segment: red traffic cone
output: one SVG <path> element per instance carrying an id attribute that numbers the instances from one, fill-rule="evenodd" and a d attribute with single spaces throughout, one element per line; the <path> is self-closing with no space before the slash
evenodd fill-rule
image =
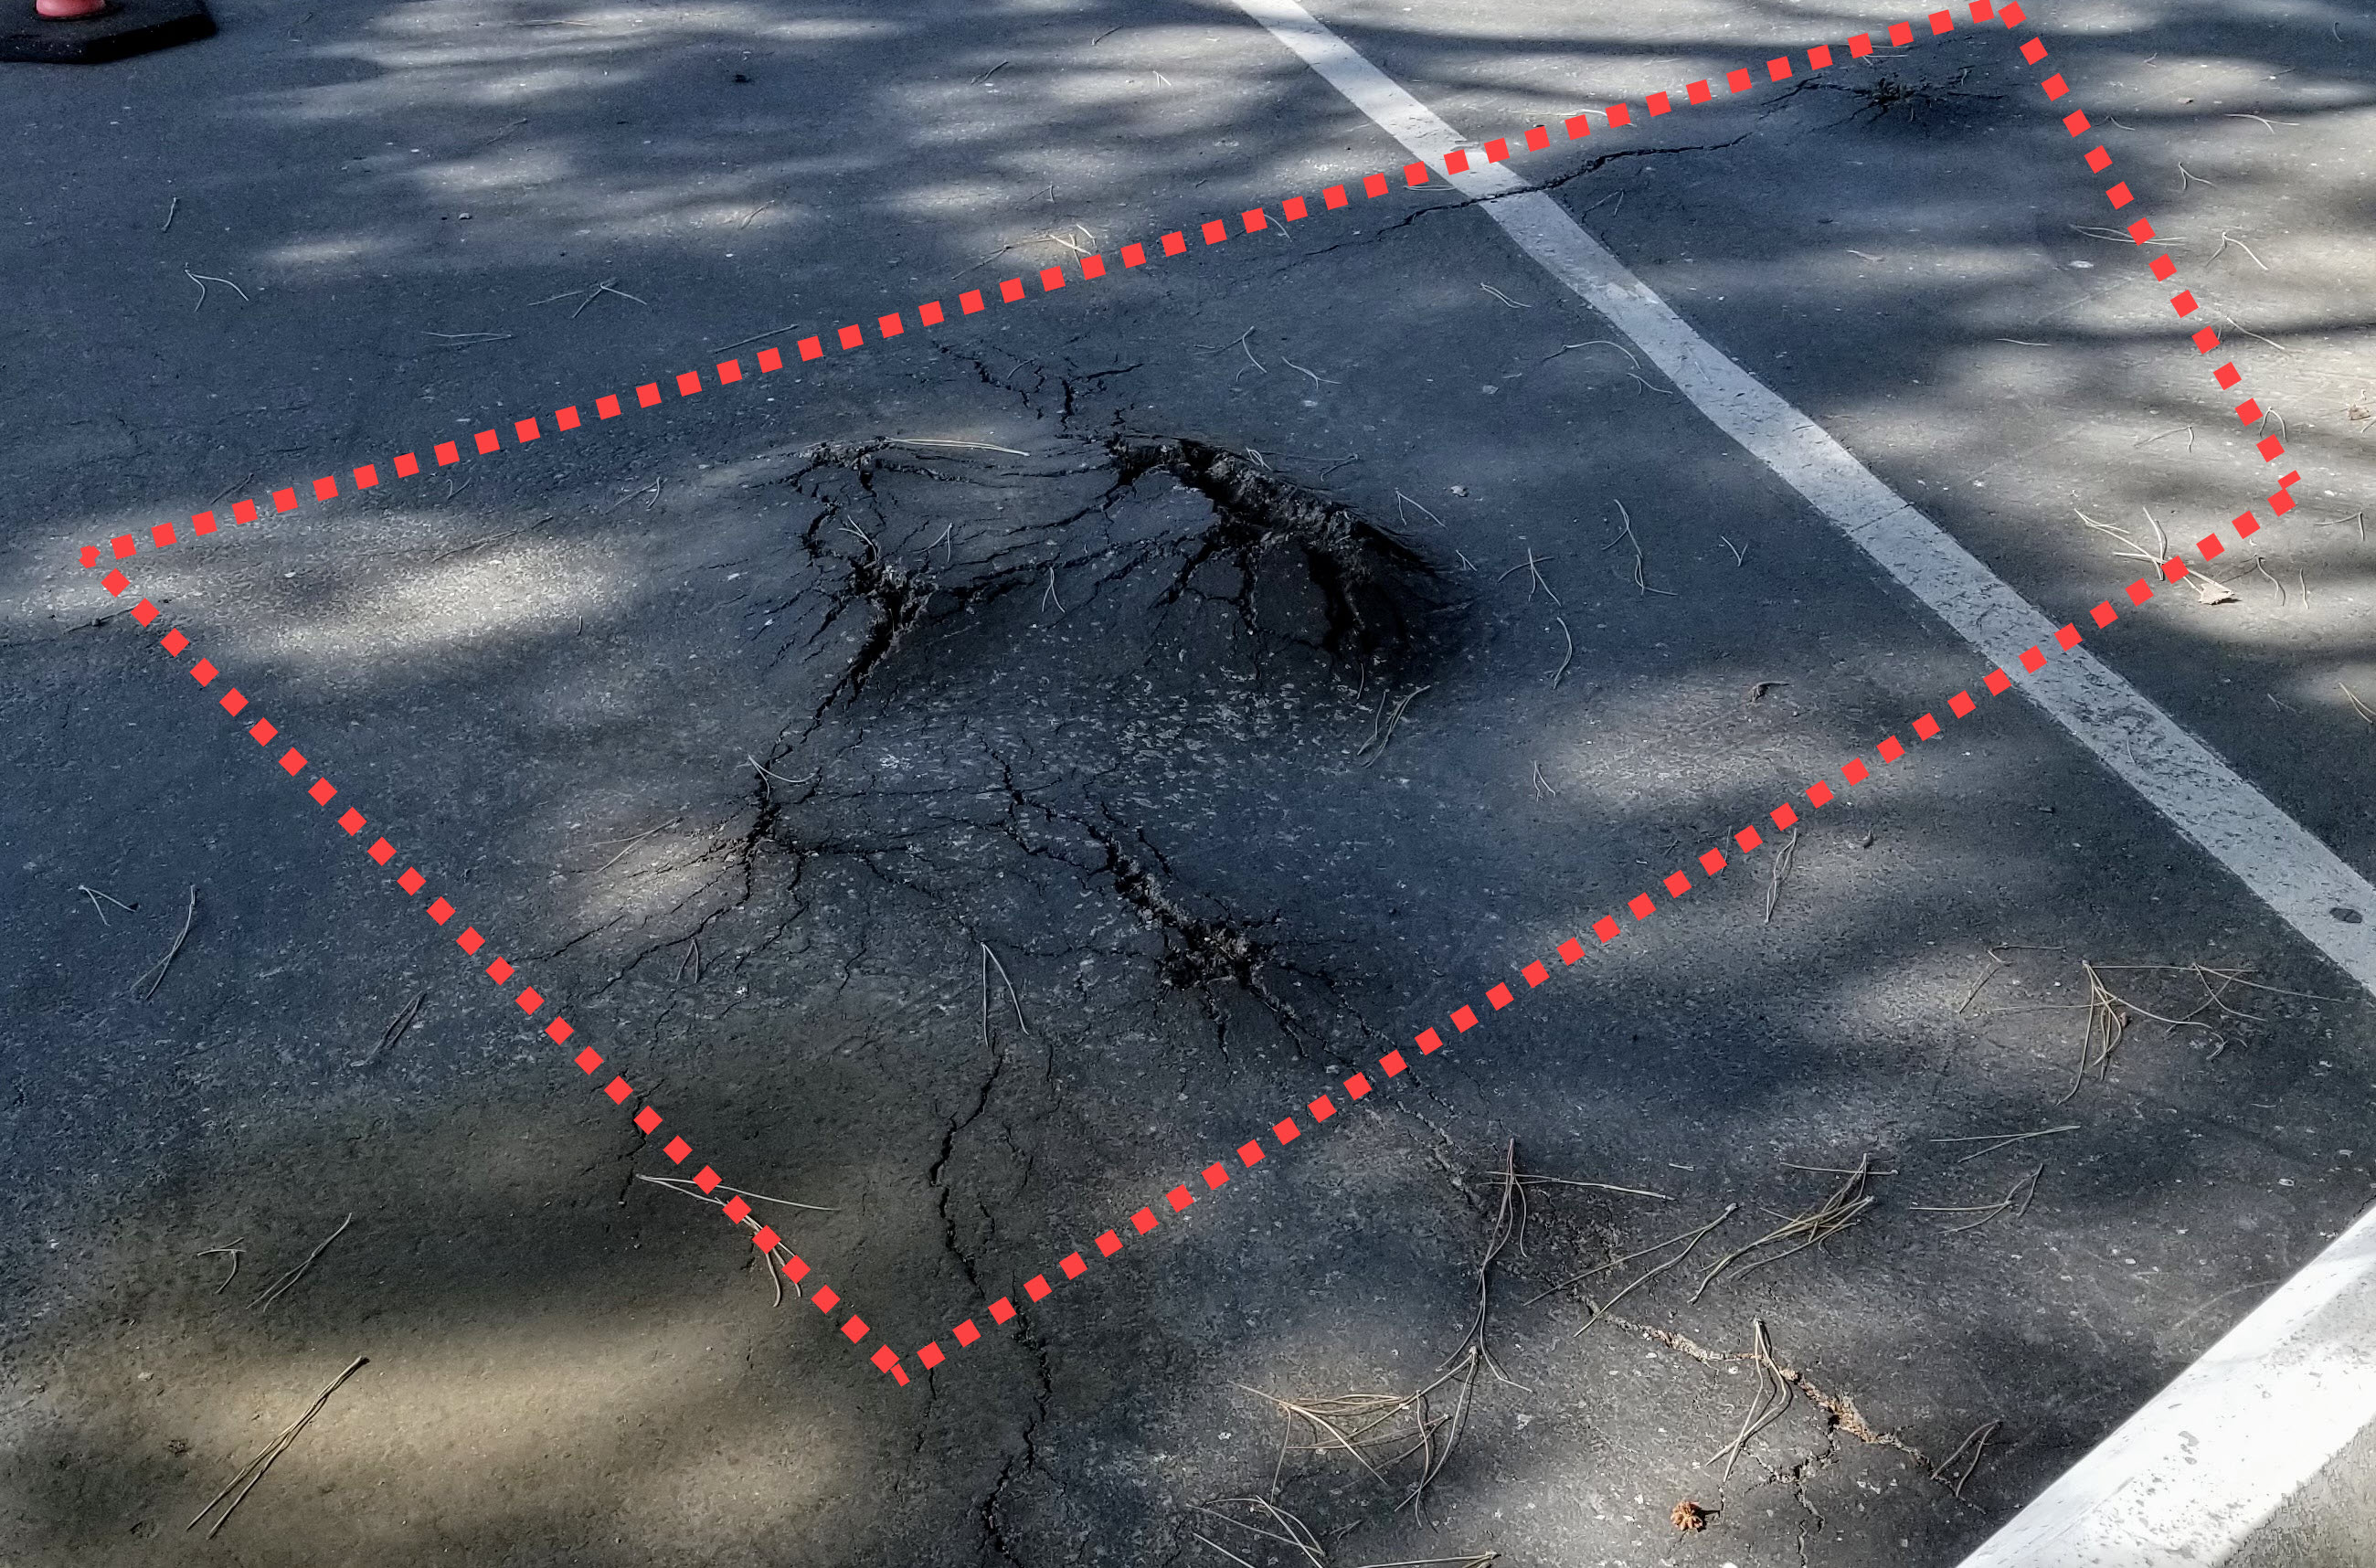
<path id="1" fill-rule="evenodd" d="M 211 36 L 215 30 L 204 0 L 0 0 L 0 62 L 101 63 Z"/>

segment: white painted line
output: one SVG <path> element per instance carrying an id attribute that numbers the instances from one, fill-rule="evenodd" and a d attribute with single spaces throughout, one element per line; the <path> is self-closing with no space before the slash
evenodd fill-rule
<path id="1" fill-rule="evenodd" d="M 1446 178 L 1481 207 L 1528 255 L 1628 337 L 1714 424 L 1764 463 L 1966 640 L 2006 671 L 2035 703 L 2361 986 L 2376 993 L 2376 888 L 2150 700 L 2082 648 L 2052 657 L 2037 675 L 2023 672 L 2017 657 L 2030 646 L 2051 646 L 2055 626 L 1934 523 L 1896 494 L 1814 422 L 1703 338 L 1545 193 L 1527 190 L 1506 165 L 1491 164 Z M 1292 0 L 1234 0 L 1408 150 L 1440 169 L 1445 154 L 1470 143 Z"/>
<path id="2" fill-rule="evenodd" d="M 1717 427 L 1768 467 L 1967 642 L 2011 674 L 2032 701 L 2362 987 L 2376 993 L 2376 888 L 2084 646 L 2027 675 L 2017 661 L 2026 647 L 2051 645 L 2053 624 L 1807 417 L 1704 339 L 1546 194 L 1528 191 L 1504 165 L 1488 164 L 1448 178 L 1533 259 L 1620 330 Z M 1982 1547 L 1964 1568 L 2208 1568 L 2228 1559 L 2281 1503 L 2376 1417 L 2376 1210 L 2372 1210 Z M 1292 0 L 1234 1 L 1414 156 L 1434 165 L 1468 141 Z"/>
<path id="3" fill-rule="evenodd" d="M 2204 1356 L 1966 1560 L 1962 1568 L 2215 1568 L 2366 1425 L 2376 1408 L 2376 1302 L 2365 1287 L 2376 1268 L 2376 1211 L 2371 1211 L 2231 1330 Z"/>

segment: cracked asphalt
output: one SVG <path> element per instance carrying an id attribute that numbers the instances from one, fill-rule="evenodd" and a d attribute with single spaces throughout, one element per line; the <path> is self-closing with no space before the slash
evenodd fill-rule
<path id="1" fill-rule="evenodd" d="M 2368 1000 L 2037 713 L 2008 698 L 1804 825 L 1784 875 L 1720 878 L 1572 969 L 1553 951 L 1630 896 L 1984 672 L 1966 650 L 1448 191 L 1406 193 L 134 561 L 139 585 L 659 1107 L 657 1142 L 588 1086 L 72 564 L 80 543 L 716 360 L 752 334 L 834 327 L 1401 162 L 1389 142 L 1230 6 L 415 4 L 220 4 L 218 40 L 92 72 L 10 66 L 6 481 L 1 1005 L 0 1558 L 13 1563 L 1165 1563 L 1308 1562 L 1245 1497 L 1290 1512 L 1328 1563 L 1951 1563 L 2182 1368 L 2370 1200 Z M 2059 620 L 2132 575 L 2081 521 L 2229 512 L 2259 467 L 2129 254 L 2085 234 L 2095 195 L 2001 37 L 1984 29 L 1519 163 L 1680 310 Z M 2363 872 L 2376 863 L 2366 725 L 2337 688 L 2376 695 L 2365 540 L 2370 26 L 2351 14 L 2080 4 L 2047 21 L 2215 304 L 2275 339 L 2250 365 L 2301 461 L 2303 508 L 2219 603 L 2164 600 L 2099 641 L 2103 654 Z M 1694 3 L 1645 17 L 1523 3 L 1327 7 L 1330 25 L 1464 130 L 1487 136 L 1896 18 Z M 766 1218 L 896 1347 L 921 1346 L 1498 980 L 1520 1003 L 906 1389 L 875 1373 L 687 1192 L 655 1143 L 681 1131 Z M 214 1538 L 183 1523 L 356 1355 L 370 1357 Z M 1348 1454 L 1282 1408 L 1433 1387 Z M 1873 1200 L 1818 1247 L 1725 1257 L 1842 1192 Z M 2085 970 L 2121 994 L 2125 1034 L 2094 1072 Z M 353 1223 L 277 1301 L 251 1302 L 350 1214 Z M 172 941 L 191 886 L 197 913 L 153 997 L 133 987 Z M 2212 1008 L 2192 964 L 2250 972 Z"/>

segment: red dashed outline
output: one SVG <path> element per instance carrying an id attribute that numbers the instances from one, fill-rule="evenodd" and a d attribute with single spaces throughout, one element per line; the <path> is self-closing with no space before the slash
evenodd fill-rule
<path id="1" fill-rule="evenodd" d="M 772 1257 L 782 1240 L 769 1228 L 754 1224 L 748 1204 L 737 1196 L 722 1211 Z M 2018 4 L 1995 11 L 1991 0 L 1973 0 L 1971 18 L 2019 28 L 2026 19 Z M 884 1343 L 867 1360 L 903 1385 L 909 1381 L 899 1354 Z M 1314 1129 L 1337 1116 L 1337 1102 L 1325 1092 L 1300 1108 Z M 1711 881 L 1732 862 L 1722 841 L 1695 856 L 1702 873 Z M 1266 1129 L 1282 1154 L 1307 1130 L 1290 1114 Z M 1754 823 L 1729 836 L 1734 857 L 1750 855 L 1766 842 Z M 1611 915 L 1595 920 L 1589 932 L 1599 946 L 1613 943 L 1629 928 Z M 1839 775 L 1851 790 L 1873 781 L 1873 770 L 1858 756 L 1843 763 Z M 1230 1166 L 1217 1159 L 1197 1174 L 1208 1196 L 1230 1182 Z M 2299 472 L 2287 472 L 2268 502 L 2273 515 L 2288 512 Z M 1510 1007 L 1517 995 L 1507 983 L 1494 983 L 1483 995 L 1489 1015 Z M 1268 1157 L 1258 1136 L 1233 1150 L 1240 1170 L 1250 1170 Z M 853 1347 L 862 1345 L 874 1331 L 853 1312 L 838 1327 Z M 1446 1015 L 1456 1038 L 1479 1027 L 1479 1012 L 1465 1004 Z M 1905 760 L 1908 749 L 1893 734 L 1873 748 L 1884 767 Z M 1068 1282 L 1080 1280 L 1089 1266 L 1076 1249 L 1061 1259 L 1055 1270 Z M 1361 1099 L 1376 1086 L 1357 1072 L 1337 1086 L 1347 1103 Z M 1660 881 L 1670 902 L 1700 885 L 1680 869 Z M 1837 798 L 1827 781 L 1817 778 L 1801 791 L 1811 811 Z M 1412 1038 L 1420 1058 L 1445 1049 L 1440 1030 L 1431 1026 Z M 1187 1183 L 1178 1183 L 1163 1198 L 1175 1217 L 1198 1201 Z M 1787 801 L 1766 814 L 1776 829 L 1787 831 L 1800 820 L 1799 808 Z M 1384 1080 L 1410 1071 L 1411 1059 L 1395 1050 L 1377 1061 Z M 1979 705 L 1967 690 L 1955 693 L 1945 705 L 1954 719 L 1970 719 Z M 1151 1206 L 1129 1217 L 1133 1234 L 1145 1238 L 1161 1226 Z M 936 1337 L 914 1353 L 923 1368 L 934 1369 L 950 1358 Z M 1637 925 L 1662 907 L 1644 892 L 1624 905 Z M 971 1316 L 947 1334 L 960 1349 L 984 1337 Z M 1020 1317 L 1010 1298 L 1001 1297 L 983 1309 L 996 1325 Z M 842 1300 L 831 1288 L 819 1283 L 808 1297 L 829 1318 Z M 1568 938 L 1555 951 L 1562 967 L 1580 962 L 1587 949 L 1582 938 Z M 617 1105 L 636 1097 L 625 1077 L 614 1075 L 600 1087 Z M 1550 966 L 1535 959 L 1518 971 L 1529 992 L 1548 981 Z M 1909 727 L 1920 742 L 1944 733 L 1934 714 L 1923 713 Z M 1036 1304 L 1055 1290 L 1043 1272 L 1026 1280 L 1023 1293 Z M 1099 1256 L 1111 1259 L 1125 1244 L 1117 1228 L 1094 1239 Z M 605 1060 L 588 1045 L 572 1059 L 584 1075 L 595 1077 Z M 474 961 L 486 938 L 467 924 L 455 944 Z M 221 671 L 203 658 L 189 667 L 196 684 L 208 689 Z M 312 766 L 292 747 L 275 760 L 294 779 Z M 410 865 L 396 880 L 409 897 L 418 897 L 427 879 Z M 241 717 L 250 701 L 233 686 L 216 700 L 228 714 Z M 2013 680 L 1996 668 L 1979 684 L 1990 696 L 2007 694 Z M 350 805 L 336 822 L 351 837 L 359 837 L 367 821 Z M 1512 156 L 1508 140 L 1497 137 L 1478 148 L 1489 163 Z M 542 1031 L 557 1045 L 577 1031 L 556 1013 Z M 797 1286 L 812 1268 L 788 1249 L 782 1273 Z M 2053 636 L 2056 651 L 2075 650 L 2085 639 L 2073 624 Z M 632 1120 L 647 1135 L 663 1123 L 659 1111 L 646 1103 Z M 2059 72 L 2039 84 L 2049 102 L 2069 95 L 2069 84 Z M 529 1016 L 542 1009 L 545 998 L 525 985 L 513 999 Z M 441 896 L 423 910 L 442 927 L 458 911 Z M 2132 607 L 2144 605 L 2155 589 L 2142 577 L 2122 590 Z M 900 315 L 880 315 L 875 328 L 884 340 L 905 333 Z M 696 395 L 705 385 L 696 372 L 674 376 L 679 398 Z M 190 519 L 194 538 L 217 532 L 218 515 L 207 511 Z M 1230 237 L 1226 222 L 1213 220 L 1199 229 L 1207 247 Z M 1787 55 L 1766 62 L 1767 81 L 1790 79 L 1792 62 Z M 305 792 L 325 807 L 339 790 L 318 776 Z M 141 598 L 130 613 L 144 629 L 160 617 L 157 607 Z M 1600 112 L 1612 128 L 1631 125 L 1630 108 L 1621 102 Z M 191 642 L 175 627 L 159 641 L 177 659 Z M 851 324 L 837 333 L 845 351 L 865 343 L 863 327 Z M 246 727 L 261 749 L 279 732 L 260 718 Z M 1710 102 L 1713 91 L 1704 79 L 1683 89 L 1687 104 Z M 738 360 L 715 367 L 719 386 L 746 379 Z M 556 430 L 580 429 L 580 412 L 573 406 L 552 414 Z M 178 542 L 175 528 L 164 523 L 150 529 L 152 549 Z M 118 598 L 131 588 L 123 571 L 111 567 L 102 585 Z M 2043 668 L 2050 653 L 2033 646 L 2018 660 L 2031 673 Z M 2083 160 L 2097 174 L 2110 167 L 2110 153 L 2098 144 Z M 606 394 L 594 403 L 599 421 L 620 415 L 619 397 Z M 1040 274 L 1042 294 L 1066 286 L 1066 275 L 1051 267 Z M 772 347 L 755 356 L 762 374 L 782 368 L 781 351 Z M 483 971 L 500 987 L 517 971 L 499 956 Z M 517 445 L 541 437 L 533 418 L 513 422 Z M 1242 232 L 1265 228 L 1268 217 L 1258 208 L 1239 215 Z M 128 533 L 110 542 L 114 560 L 134 555 L 138 540 Z M 1119 252 L 1125 268 L 1146 264 L 1145 245 L 1133 243 Z M 2120 618 L 2109 599 L 2089 613 L 2099 630 Z M 2232 390 L 2242 377 L 2230 362 L 2213 373 L 2221 388 Z M 1591 134 L 1587 116 L 1582 113 L 1563 122 L 1570 140 Z M 1427 182 L 1429 167 L 1414 162 L 1402 170 L 1406 189 Z M 1724 79 L 1736 95 L 1756 85 L 1749 71 L 1734 70 Z M 1536 125 L 1520 138 L 1530 150 L 1549 146 L 1549 127 Z M 2231 522 L 2240 539 L 2263 526 L 2249 508 Z M 1677 108 L 1668 93 L 1656 93 L 1644 105 L 1652 117 Z M 256 504 L 243 499 L 230 509 L 235 525 L 255 520 Z M 1809 69 L 1821 70 L 1834 63 L 1829 45 L 1808 50 Z M 1000 299 L 1012 303 L 1027 296 L 1019 278 L 999 284 Z M 2041 39 L 2022 45 L 2024 60 L 2036 65 L 2049 53 Z M 1386 176 L 1373 173 L 1360 184 L 1372 199 L 1390 189 Z M 2073 110 L 2062 122 L 2074 138 L 2091 128 L 2085 113 Z M 2115 210 L 2135 200 L 2123 182 L 2105 192 Z M 481 455 L 502 448 L 497 432 L 490 428 L 474 438 Z M 1088 256 L 1078 263 L 1085 279 L 1105 276 L 1103 257 Z M 1348 205 L 1344 184 L 1322 193 L 1324 210 Z M 293 486 L 272 493 L 275 509 L 285 512 L 299 505 Z M 693 1149 L 678 1135 L 662 1151 L 680 1166 Z M 1939 10 L 1927 18 L 1932 36 L 1952 30 L 1951 13 Z M 365 852 L 384 868 L 395 856 L 384 837 Z M 1282 204 L 1289 222 L 1308 216 L 1309 203 L 1300 196 Z M 1903 48 L 1914 40 L 1910 23 L 1889 28 L 1889 42 Z M 2156 279 L 2168 281 L 2177 267 L 2166 254 L 2149 265 Z M 2192 337 L 2197 351 L 2208 355 L 2219 343 L 2207 327 Z M 1871 53 L 1871 34 L 1859 34 L 1846 44 L 1851 58 Z M 1176 231 L 1160 241 L 1162 254 L 1177 256 L 1188 247 Z M 958 299 L 964 315 L 985 309 L 982 293 L 969 291 Z M 357 490 L 381 482 L 375 466 L 354 469 Z M 2181 319 L 2198 308 L 2190 290 L 2170 301 Z M 2189 568 L 2175 556 L 2160 567 L 2168 581 L 2181 580 Z M 406 453 L 392 463 L 401 477 L 420 472 L 418 457 Z M 694 1182 L 707 1194 L 723 1181 L 705 1165 Z M 2140 246 L 2154 238 L 2150 224 L 2138 219 L 2127 230 Z M 661 402 L 658 383 L 636 389 L 640 408 Z M 1470 168 L 1470 153 L 1461 148 L 1444 160 L 1450 172 Z M 818 337 L 795 344 L 802 360 L 822 357 Z M 440 466 L 460 461 L 456 443 L 434 449 Z M 2247 426 L 2263 416 L 2250 398 L 2235 411 Z M 316 500 L 339 493 L 334 479 L 312 481 Z M 940 302 L 917 312 L 928 326 L 944 319 Z M 2273 438 L 2256 447 L 2273 464 L 2285 448 Z M 2198 543 L 2206 559 L 2226 548 L 2215 534 Z M 100 547 L 85 546 L 83 565 L 100 565 Z"/>

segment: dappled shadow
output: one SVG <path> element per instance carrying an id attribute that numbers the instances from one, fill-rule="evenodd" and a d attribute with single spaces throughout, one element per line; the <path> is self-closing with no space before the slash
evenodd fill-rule
<path id="1" fill-rule="evenodd" d="M 2364 1015 L 2299 995 L 2216 1052 L 2139 1024 L 2110 1079 L 2063 1102 L 2080 1028 L 2071 1012 L 1960 1012 L 1989 939 L 2061 945 L 1993 980 L 1983 1003 L 2059 1006 L 2078 959 L 2250 963 L 2272 985 L 2334 983 L 2268 920 L 2011 703 L 1811 819 L 1785 878 L 1751 858 L 1602 952 L 1556 946 L 1976 673 L 1922 624 L 1876 602 L 1864 566 L 1608 352 L 1564 351 L 1585 322 L 1475 297 L 1475 214 L 1200 260 L 398 492 L 143 560 L 141 583 L 492 935 L 669 1121 L 639 1136 L 525 1026 L 497 1028 L 447 936 L 398 909 L 236 731 L 199 729 L 149 650 L 10 612 L 27 849 L 8 940 L 46 964 L 11 993 L 12 1127 L 47 1161 L 9 1201 L 43 1245 L 12 1265 L 41 1307 L 10 1358 L 39 1384 L 8 1420 L 12 1551 L 30 1562 L 178 1556 L 180 1521 L 355 1352 L 374 1359 L 224 1532 L 255 1561 L 1088 1561 L 1182 1554 L 1182 1507 L 1264 1483 L 1265 1388 L 1403 1384 L 1457 1344 L 1491 1189 L 1514 1138 L 1531 1169 L 1659 1194 L 1543 1194 L 1525 1256 L 1496 1276 L 1499 1357 L 1478 1428 L 1440 1482 L 1447 1540 L 1579 1561 L 1626 1502 L 1707 1487 L 1743 1403 L 1740 1361 L 1706 1362 L 1628 1324 L 1739 1351 L 1753 1318 L 1873 1429 L 1940 1460 L 1985 1421 L 2006 1424 L 1959 1501 L 1903 1452 L 1800 1407 L 1722 1493 L 1719 1538 L 1740 1562 L 1796 1561 L 1802 1521 L 1926 1559 L 1969 1544 L 2339 1228 L 2367 1195 L 2359 1100 L 2338 1075 Z M 44 275 L 15 333 L 41 353 L 51 322 L 79 317 L 89 364 L 31 398 L 18 474 L 74 539 L 142 520 L 196 467 L 318 468 L 719 348 L 799 316 L 812 327 L 943 292 L 961 268 L 1046 224 L 1088 223 L 1101 244 L 1309 186 L 1345 116 L 1284 56 L 1246 69 L 1235 12 L 1154 19 L 742 8 L 473 18 L 423 7 L 272 24 L 282 76 L 221 127 L 220 184 L 181 188 L 197 271 L 262 279 L 178 323 L 172 383 L 119 391 L 183 294 L 101 314 L 72 276 Z M 2052 124 L 1847 122 L 1826 90 L 1739 109 L 1702 174 L 1630 160 L 1559 192 L 1704 327 L 1881 465 L 1965 480 L 2026 444 L 2019 430 L 1885 416 L 1890 398 L 2002 386 L 2049 406 L 2162 410 L 2180 333 L 2139 316 L 2058 331 L 2038 366 L 2039 256 L 2129 258 L 1971 191 L 1974 137 L 2020 170 L 2068 153 Z M 801 1301 L 772 1306 L 742 1246 L 690 1198 L 634 1181 L 678 1127 L 727 1179 L 835 1207 L 783 1223 L 874 1330 L 912 1350 L 1498 979 L 1521 993 L 1479 1033 L 1316 1129 L 1028 1317 L 1015 1342 L 895 1390 Z M 1692 1291 L 1693 1267 L 1649 1283 L 1579 1340 L 1574 1294 L 1526 1298 L 1734 1205 L 1722 1252 L 1819 1198 L 1833 1168 L 1873 1153 L 1880 1206 L 1820 1251 Z M 1413 82 L 1482 111 L 1580 71 L 1597 90 L 1673 57 L 1673 38 L 1545 44 L 1378 29 Z M 159 950 L 160 894 L 104 931 L 44 901 L 77 882 L 208 890 L 196 946 L 152 1007 L 119 972 Z M 2153 46 L 2298 59 L 2320 23 L 2187 22 L 2056 42 L 2059 64 L 2099 79 Z M 2121 580 L 2082 534 L 1937 513 L 2075 614 Z M 277 1312 L 212 1291 L 192 1252 L 245 1235 L 248 1271 L 293 1265 L 340 1214 L 357 1222 Z M 2206 439 L 2198 470 L 2167 440 L 2119 492 L 2176 519 L 2253 471 Z M 2139 619 L 2123 647 L 2149 676 L 2228 647 L 2290 657 L 2210 611 Z M 1988 277 L 1846 262 L 1798 226 L 1918 228 Z M 1425 1555 L 1388 1489 L 1345 1488 L 1328 1505 L 1379 1557 Z M 2109 472 L 2128 428 L 2072 432 L 2042 483 Z M 2080 1129 L 1960 1165 L 1939 1140 L 2069 1123 Z M 1489 1521 L 1580 1472 L 1613 1506 Z M 1924 46 L 2005 95 L 1993 38 Z M 1638 583 L 1602 529 L 1613 493 L 1650 545 Z M 2330 290 L 2260 330 L 2359 327 Z M 2366 659 L 2365 632 L 2323 624 L 2304 667 Z M 1959 1235 L 2032 1162 L 2037 1194 Z M 425 1021 L 374 1052 L 389 1015 L 422 988 Z M 2329 191 L 2328 223 L 2356 233 L 2364 195 Z"/>

